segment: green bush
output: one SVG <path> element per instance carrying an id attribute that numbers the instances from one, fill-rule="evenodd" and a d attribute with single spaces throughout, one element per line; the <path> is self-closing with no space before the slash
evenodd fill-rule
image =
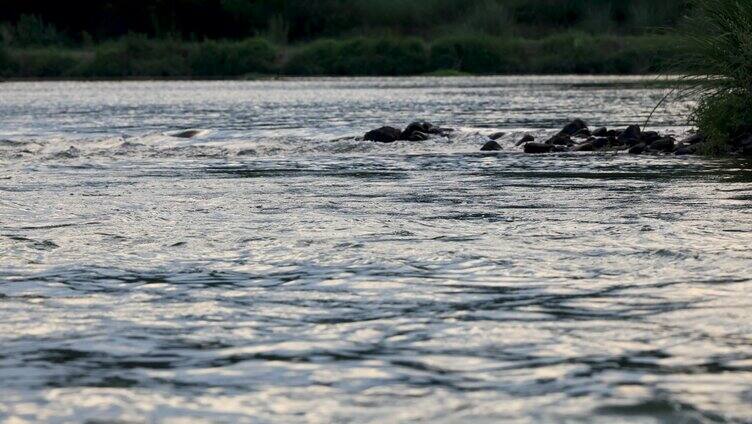
<path id="1" fill-rule="evenodd" d="M 523 52 L 519 43 L 506 39 L 490 37 L 468 35 L 470 36 L 457 36 L 440 39 L 432 44 L 430 54 L 430 68 L 434 70 L 441 69 L 452 69 L 463 72 L 479 74 L 501 74 L 519 71 L 522 67 L 521 63 Z"/>
<path id="2" fill-rule="evenodd" d="M 356 38 L 343 41 L 325 40 L 320 40 L 298 48 L 292 53 L 284 69 L 286 73 L 294 75 L 413 75 L 422 73 L 427 71 L 427 50 L 423 42 L 415 38 L 398 39 L 392 38 Z"/>
<path id="3" fill-rule="evenodd" d="M 708 139 L 711 146 L 710 154 L 724 151 L 721 146 L 733 144 L 738 136 L 752 133 L 752 2 L 736 0 L 694 0 L 695 13 L 686 23 L 681 33 L 682 59 L 676 63 L 679 69 L 686 70 L 688 77 L 685 82 L 690 86 L 684 93 L 690 95 L 699 94 L 699 101 L 691 119 Z"/>
<path id="4" fill-rule="evenodd" d="M 727 153 L 729 145 L 733 145 L 742 136 L 749 135 L 752 130 L 752 98 L 736 93 L 727 93 L 703 97 L 699 102 L 691 118 L 693 123 L 709 142 L 705 153 L 715 155 Z"/>
<path id="5" fill-rule="evenodd" d="M 8 69 L 12 76 L 24 78 L 61 77 L 71 76 L 73 70 L 81 60 L 77 55 L 70 51 L 54 49 L 26 49 L 28 50 L 14 51 L 8 58 Z"/>
<path id="6" fill-rule="evenodd" d="M 5 75 L 10 75 L 11 71 L 10 66 L 10 58 L 5 48 L 0 44 L 0 77 L 7 76 Z"/>
<path id="7" fill-rule="evenodd" d="M 130 35 L 118 41 L 104 44 L 96 48 L 93 60 L 81 67 L 79 71 L 83 76 L 108 77 L 152 76 L 156 77 L 185 76 L 190 74 L 190 69 L 188 65 L 185 44 L 172 40 L 150 40 L 142 35 Z"/>
<path id="8" fill-rule="evenodd" d="M 191 49 L 188 57 L 189 65 L 193 76 L 236 76 L 253 73 L 267 73 L 272 71 L 277 54 L 276 48 L 264 39 L 250 39 L 242 42 L 223 42 L 207 41 L 196 45 Z"/>

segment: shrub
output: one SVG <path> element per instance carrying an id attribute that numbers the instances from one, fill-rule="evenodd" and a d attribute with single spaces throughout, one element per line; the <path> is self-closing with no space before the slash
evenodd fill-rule
<path id="1" fill-rule="evenodd" d="M 142 35 L 129 35 L 118 41 L 104 44 L 96 49 L 93 60 L 80 69 L 80 73 L 85 76 L 108 77 L 146 76 L 182 76 L 189 75 L 190 69 L 187 62 L 185 45 L 173 40 L 150 40 Z"/>
<path id="2" fill-rule="evenodd" d="M 22 15 L 15 26 L 15 30 L 12 35 L 12 43 L 19 46 L 47 46 L 63 44 L 65 40 L 63 35 L 59 33 L 55 26 L 44 22 L 41 17 L 34 15 Z"/>
<path id="3" fill-rule="evenodd" d="M 517 71 L 521 66 L 522 51 L 519 44 L 506 39 L 482 36 L 456 36 L 437 40 L 431 47 L 430 58 L 430 69 L 452 69 L 463 72 L 482 74 L 508 73 Z"/>
<path id="4" fill-rule="evenodd" d="M 9 69 L 15 77 L 30 78 L 53 77 L 60 77 L 69 76 L 79 61 L 80 60 L 76 55 L 69 51 L 62 51 L 55 49 L 28 49 L 26 50 L 13 52 L 9 57 Z"/>
<path id="5" fill-rule="evenodd" d="M 735 142 L 735 138 L 745 132 L 752 133 L 752 2 L 739 0 L 692 0 L 696 12 L 684 25 L 682 31 L 682 47 L 683 55 L 677 66 L 687 72 L 686 82 L 690 84 L 683 94 L 691 95 L 695 94 L 699 95 L 698 105 L 690 119 L 708 139 L 714 148 L 712 153 L 716 153 L 720 150 L 719 146 Z"/>
<path id="6" fill-rule="evenodd" d="M 427 50 L 423 42 L 415 38 L 396 39 L 392 38 L 356 38 L 343 41 L 325 40 L 320 40 L 299 48 L 293 52 L 285 67 L 287 73 L 297 75 L 410 75 L 419 74 L 427 71 Z"/>
<path id="7" fill-rule="evenodd" d="M 191 49 L 188 59 L 192 74 L 196 76 L 237 76 L 252 73 L 267 73 L 273 70 L 278 51 L 268 42 L 262 39 L 250 39 L 242 42 L 223 42 L 207 41 L 196 45 Z"/>

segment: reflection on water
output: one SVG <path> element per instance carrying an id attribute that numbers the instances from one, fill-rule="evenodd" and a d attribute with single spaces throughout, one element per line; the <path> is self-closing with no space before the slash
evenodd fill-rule
<path id="1" fill-rule="evenodd" d="M 278 422 L 491 421 L 744 422 L 752 418 L 752 252 L 752 163 L 738 160 L 587 154 L 525 156 L 512 146 L 524 131 L 542 136 L 576 115 L 595 125 L 637 123 L 663 93 L 620 78 L 511 78 L 305 80 L 264 82 L 17 83 L 0 85 L 0 339 L 0 420 L 67 422 L 135 421 Z M 416 116 L 461 129 L 452 139 L 382 145 L 334 139 L 358 134 L 387 122 L 401 126 Z M 686 103 L 659 110 L 653 127 L 681 134 L 687 131 L 678 115 Z M 507 131 L 502 154 L 479 154 L 484 133 Z M 176 139 L 168 134 L 183 127 L 203 130 L 195 139 Z"/>

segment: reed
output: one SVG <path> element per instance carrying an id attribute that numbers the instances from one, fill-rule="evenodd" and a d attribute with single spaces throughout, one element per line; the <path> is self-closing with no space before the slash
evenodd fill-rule
<path id="1" fill-rule="evenodd" d="M 698 103 L 691 116 L 691 121 L 709 141 L 708 153 L 720 155 L 739 142 L 739 137 L 752 134 L 752 2 L 745 0 L 693 0 L 694 12 L 681 27 L 681 54 L 676 64 L 686 75 L 683 82 L 686 86 L 681 93 L 685 96 L 697 96 Z"/>

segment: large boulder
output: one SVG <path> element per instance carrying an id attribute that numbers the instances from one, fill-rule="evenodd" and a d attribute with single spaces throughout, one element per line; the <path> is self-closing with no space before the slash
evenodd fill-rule
<path id="1" fill-rule="evenodd" d="M 641 128 L 637 125 L 630 125 L 618 136 L 617 140 L 621 143 L 629 146 L 633 146 L 637 145 L 640 141 L 641 135 Z"/>
<path id="2" fill-rule="evenodd" d="M 400 137 L 403 132 L 398 129 L 393 127 L 386 126 L 367 132 L 364 137 L 364 140 L 385 143 L 391 143 L 397 141 Z"/>
<path id="3" fill-rule="evenodd" d="M 417 132 L 430 135 L 445 135 L 453 130 L 451 129 L 438 127 L 428 122 L 422 121 L 417 121 L 408 125 L 401 134 L 399 140 L 416 141 L 423 140 L 422 136 L 413 136 Z"/>
<path id="4" fill-rule="evenodd" d="M 542 153 L 548 153 L 553 151 L 555 147 L 553 144 L 539 143 L 531 142 L 524 145 L 524 152 L 527 153 L 537 154 Z"/>
<path id="5" fill-rule="evenodd" d="M 502 150 L 502 147 L 497 141 L 493 140 L 489 140 L 483 147 L 482 145 L 481 151 L 497 151 Z"/>
<path id="6" fill-rule="evenodd" d="M 667 152 L 665 153 L 671 152 L 675 150 L 675 142 L 673 138 L 669 137 L 665 137 L 657 140 L 649 144 L 649 149 L 652 150 L 662 152 Z"/>
<path id="7" fill-rule="evenodd" d="M 584 121 L 580 119 L 575 119 L 564 127 L 559 134 L 570 136 L 573 136 L 579 132 L 588 129 L 588 125 Z"/>
<path id="8" fill-rule="evenodd" d="M 547 144 L 561 146 L 570 146 L 574 144 L 570 136 L 565 134 L 560 133 L 555 135 L 545 142 Z"/>

